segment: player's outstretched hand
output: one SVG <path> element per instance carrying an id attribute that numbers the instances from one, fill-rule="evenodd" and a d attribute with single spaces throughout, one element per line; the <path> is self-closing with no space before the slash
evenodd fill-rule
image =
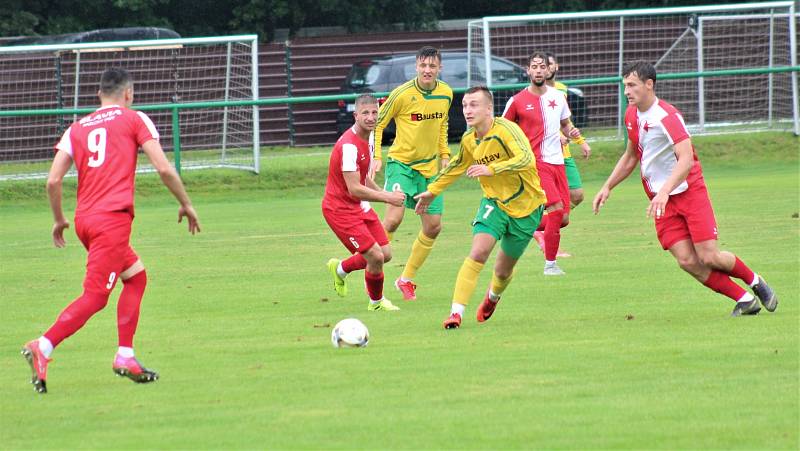
<path id="1" fill-rule="evenodd" d="M 179 207 L 178 223 L 182 222 L 183 217 L 186 217 L 188 220 L 188 229 L 190 233 L 194 235 L 196 233 L 201 231 L 198 217 L 195 211 L 191 205 L 185 207 L 183 206 Z"/>
<path id="2" fill-rule="evenodd" d="M 493 174 L 492 170 L 485 165 L 472 165 L 467 169 L 466 173 L 468 177 L 474 178 L 482 176 L 492 176 Z"/>
<path id="3" fill-rule="evenodd" d="M 405 193 L 401 191 L 386 192 L 386 203 L 399 207 L 403 207 L 405 200 Z"/>
<path id="4" fill-rule="evenodd" d="M 63 235 L 63 231 L 69 227 L 69 222 L 65 220 L 55 222 L 52 229 L 52 236 L 55 247 L 60 248 L 65 247 L 66 243 Z"/>
<path id="5" fill-rule="evenodd" d="M 603 187 L 596 195 L 593 200 L 592 205 L 593 212 L 596 216 L 599 213 L 600 209 L 604 204 L 608 198 L 610 194 L 610 189 Z"/>
<path id="6" fill-rule="evenodd" d="M 417 202 L 415 208 L 415 212 L 418 216 L 426 213 L 429 205 L 436 196 L 429 191 L 424 192 L 419 194 L 413 197 Z"/>

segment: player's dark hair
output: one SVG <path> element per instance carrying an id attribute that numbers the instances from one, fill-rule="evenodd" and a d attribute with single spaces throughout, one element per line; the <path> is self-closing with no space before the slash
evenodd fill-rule
<path id="1" fill-rule="evenodd" d="M 656 80 L 656 70 L 653 65 L 645 61 L 641 61 L 641 60 L 626 64 L 623 68 L 623 78 L 627 77 L 632 74 L 635 73 L 642 82 L 646 82 L 647 79 L 652 80 L 655 86 Z"/>
<path id="2" fill-rule="evenodd" d="M 367 93 L 366 94 L 362 94 L 358 96 L 355 100 L 355 105 L 358 106 L 364 104 L 378 104 L 378 103 L 377 99 L 372 95 Z"/>
<path id="3" fill-rule="evenodd" d="M 441 62 L 441 54 L 439 50 L 433 47 L 429 46 L 425 46 L 418 50 L 416 57 L 417 60 L 423 60 L 427 58 L 434 58 Z"/>
<path id="4" fill-rule="evenodd" d="M 545 64 L 548 64 L 547 53 L 542 51 L 535 51 L 530 54 L 530 55 L 528 59 L 528 65 L 535 59 L 537 58 L 542 59 Z"/>
<path id="5" fill-rule="evenodd" d="M 119 94 L 119 92 L 128 87 L 131 82 L 130 74 L 125 70 L 121 68 L 109 68 L 102 73 L 100 81 L 100 91 L 105 96 L 113 96 Z"/>
<path id="6" fill-rule="evenodd" d="M 487 86 L 483 85 L 474 86 L 470 87 L 466 92 L 465 90 L 465 94 L 471 94 L 479 92 L 482 92 L 493 106 L 493 95 Z"/>

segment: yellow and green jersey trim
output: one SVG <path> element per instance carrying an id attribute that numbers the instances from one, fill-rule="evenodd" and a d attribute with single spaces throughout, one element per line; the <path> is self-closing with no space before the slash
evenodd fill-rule
<path id="1" fill-rule="evenodd" d="M 468 167 L 477 164 L 483 164 L 492 172 L 492 176 L 478 177 L 485 198 L 495 201 L 502 210 L 511 217 L 519 218 L 527 216 L 545 202 L 545 196 L 541 186 L 536 168 L 535 157 L 528 141 L 521 129 L 514 123 L 503 118 L 495 118 L 492 127 L 481 139 L 477 138 L 473 128 L 468 129 L 462 137 L 460 148 L 447 167 L 443 169 L 427 187 L 430 192 L 437 195 L 464 173 Z"/>
<path id="2" fill-rule="evenodd" d="M 381 159 L 383 130 L 394 120 L 396 131 L 395 139 L 388 152 L 388 158 L 406 165 L 419 172 L 427 178 L 433 177 L 438 171 L 437 158 L 450 159 L 450 152 L 447 142 L 448 114 L 453 98 L 452 90 L 447 83 L 438 79 L 433 89 L 427 90 L 422 88 L 415 78 L 395 88 L 380 108 L 375 133 L 375 159 Z"/>

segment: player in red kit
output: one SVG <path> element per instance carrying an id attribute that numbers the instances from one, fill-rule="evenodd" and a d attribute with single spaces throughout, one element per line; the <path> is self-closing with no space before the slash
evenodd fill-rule
<path id="1" fill-rule="evenodd" d="M 556 260 L 560 243 L 560 228 L 569 223 L 570 193 L 565 169 L 561 138 L 561 133 L 572 138 L 580 137 L 580 131 L 572 126 L 570 119 L 571 113 L 564 95 L 557 89 L 546 84 L 549 73 L 547 55 L 543 52 L 534 52 L 529 56 L 528 74 L 531 80 L 531 85 L 510 98 L 502 115 L 507 119 L 517 123 L 528 138 L 535 155 L 538 174 L 547 199 L 546 204 L 547 215 L 542 221 L 544 227 L 545 259 L 544 276 L 558 276 L 566 274 L 557 265 Z"/>
<path id="2" fill-rule="evenodd" d="M 593 200 L 593 210 L 596 215 L 608 199 L 612 189 L 630 175 L 636 165 L 640 166 L 642 182 L 650 203 L 647 210 L 647 217 L 654 217 L 657 235 L 663 249 L 669 250 L 682 268 L 707 287 L 737 301 L 731 316 L 754 315 L 760 311 L 759 300 L 770 313 L 777 308 L 778 298 L 769 285 L 749 268 L 733 253 L 718 250 L 718 232 L 712 207 L 704 180 L 701 166 L 680 112 L 675 107 L 655 96 L 656 70 L 650 63 L 636 62 L 626 66 L 623 71 L 624 92 L 629 102 L 625 117 L 628 136 L 627 147 L 608 179 Z M 730 278 L 738 278 L 751 287 L 758 300 Z"/>
<path id="3" fill-rule="evenodd" d="M 391 247 L 380 220 L 368 201 L 384 202 L 398 207 L 403 205 L 405 194 L 401 192 L 388 192 L 378 187 L 368 175 L 372 164 L 372 146 L 369 141 L 377 121 L 378 111 L 378 101 L 368 93 L 356 98 L 355 124 L 339 138 L 331 153 L 328 178 L 322 204 L 323 216 L 331 229 L 352 255 L 344 260 L 330 259 L 327 265 L 333 280 L 334 288 L 339 296 L 345 296 L 347 292 L 346 277 L 350 272 L 365 269 L 366 288 L 370 301 L 367 308 L 372 311 L 381 310 L 393 311 L 399 309 L 383 296 L 384 273 L 383 264 L 391 259 Z"/>
<path id="4" fill-rule="evenodd" d="M 28 342 L 21 351 L 31 367 L 34 390 L 46 394 L 47 369 L 52 349 L 80 329 L 92 316 L 106 306 L 110 294 L 119 279 L 124 286 L 117 305 L 119 347 L 112 366 L 114 372 L 141 384 L 159 379 L 157 373 L 142 366 L 133 355 L 133 339 L 138 321 L 140 305 L 147 281 L 145 267 L 129 243 L 134 211 L 134 182 L 138 148 L 142 148 L 164 183 L 180 203 L 178 223 L 186 216 L 191 234 L 201 231 L 198 219 L 180 178 L 166 158 L 158 140 L 159 135 L 152 121 L 143 113 L 129 109 L 133 100 L 133 85 L 127 72 L 121 69 L 108 69 L 101 76 L 99 95 L 102 107 L 69 126 L 55 147 L 56 153 L 49 173 L 47 191 L 54 218 L 52 236 L 55 247 L 65 247 L 63 231 L 70 226 L 62 211 L 62 180 L 74 162 L 78 175 L 77 202 L 74 221 L 77 235 L 88 252 L 87 263 L 82 295 L 65 308 L 51 327 L 39 339 Z"/>

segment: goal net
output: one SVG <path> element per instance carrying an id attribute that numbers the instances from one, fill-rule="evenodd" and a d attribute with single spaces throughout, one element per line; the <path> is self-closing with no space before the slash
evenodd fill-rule
<path id="1" fill-rule="evenodd" d="M 258 110 L 256 106 L 239 106 L 179 109 L 178 129 L 173 129 L 173 105 L 186 103 L 252 100 L 258 99 L 257 38 L 254 34 L 241 36 L 70 44 L 15 46 L 0 47 L 0 179 L 45 177 L 53 153 L 53 147 L 64 130 L 74 121 L 87 113 L 40 114 L 44 110 L 95 109 L 100 104 L 97 95 L 100 75 L 108 67 L 122 67 L 130 73 L 134 84 L 134 109 L 147 105 L 162 105 L 145 111 L 153 120 L 161 135 L 160 142 L 170 158 L 179 157 L 181 169 L 228 167 L 259 171 Z M 151 170 L 146 158 L 140 156 L 139 171 Z M 175 154 L 175 142 L 180 144 L 180 155 Z"/>
<path id="2" fill-rule="evenodd" d="M 658 72 L 657 93 L 684 112 L 686 123 L 695 132 L 738 132 L 758 130 L 792 130 L 798 135 L 797 36 L 795 2 L 782 1 L 747 4 L 579 13 L 491 17 L 469 22 L 469 52 L 488 63 L 470 67 L 470 79 L 486 79 L 490 86 L 500 84 L 493 80 L 489 57 L 503 57 L 523 66 L 527 66 L 527 56 L 534 50 L 550 51 L 557 55 L 560 68 L 558 76 L 562 81 L 579 80 L 575 87 L 582 91 L 588 126 L 616 130 L 612 135 L 621 136 L 624 132 L 622 121 L 625 104 L 621 84 L 613 78 L 621 75 L 623 65 L 634 60 L 645 60 L 655 64 Z M 725 71 L 725 75 L 701 77 L 692 74 L 707 71 Z M 510 96 L 514 91 L 502 90 L 501 95 Z"/>

